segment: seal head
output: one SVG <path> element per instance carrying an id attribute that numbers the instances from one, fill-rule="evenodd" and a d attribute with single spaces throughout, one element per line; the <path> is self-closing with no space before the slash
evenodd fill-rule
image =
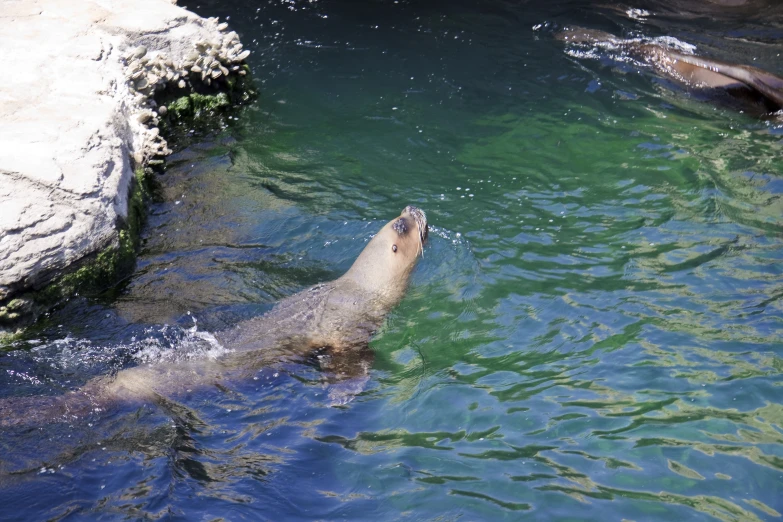
<path id="1" fill-rule="evenodd" d="M 338 280 L 354 283 L 370 294 L 390 301 L 394 304 L 401 299 L 406 289 L 410 274 L 418 259 L 420 253 L 423 257 L 423 247 L 428 235 L 428 225 L 426 215 L 421 209 L 409 205 L 403 209 L 400 215 L 387 223 L 370 241 L 346 274 Z"/>

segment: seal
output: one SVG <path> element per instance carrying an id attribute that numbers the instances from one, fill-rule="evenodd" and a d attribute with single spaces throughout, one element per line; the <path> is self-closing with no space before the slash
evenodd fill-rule
<path id="1" fill-rule="evenodd" d="M 366 370 L 366 359 L 356 356 L 366 349 L 372 335 L 382 324 L 386 316 L 404 296 L 411 274 L 428 238 L 428 225 L 425 212 L 413 206 L 407 206 L 400 215 L 386 224 L 368 243 L 347 272 L 336 280 L 319 284 L 284 299 L 266 314 L 242 322 L 214 336 L 227 352 L 213 360 L 204 359 L 170 363 L 150 363 L 120 371 L 113 377 L 98 377 L 77 390 L 56 397 L 29 397 L 0 401 L 0 426 L 27 425 L 82 417 L 97 409 L 102 410 L 114 404 L 154 403 L 165 407 L 180 396 L 199 387 L 218 386 L 238 380 L 251 378 L 260 368 L 274 364 L 304 360 L 314 353 L 320 354 L 342 373 L 355 374 L 357 368 Z M 347 365 L 339 365 L 340 360 L 348 360 Z"/>
<path id="2" fill-rule="evenodd" d="M 716 98 L 727 95 L 744 109 L 749 109 L 763 116 L 783 109 L 783 78 L 758 68 L 690 54 L 666 44 L 666 40 L 636 39 L 622 39 L 606 32 L 578 27 L 572 27 L 556 33 L 555 38 L 572 45 L 598 47 L 605 49 L 609 52 L 619 52 L 621 56 L 629 56 L 649 65 L 659 74 L 689 88 Z"/>

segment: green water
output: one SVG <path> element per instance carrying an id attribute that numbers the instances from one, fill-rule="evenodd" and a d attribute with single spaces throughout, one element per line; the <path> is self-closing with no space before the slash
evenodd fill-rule
<path id="1" fill-rule="evenodd" d="M 554 1 L 544 5 L 505 2 L 413 3 L 296 2 L 188 5 L 201 14 L 227 17 L 249 48 L 260 98 L 224 128 L 172 156 L 150 216 L 135 274 L 102 297 L 74 297 L 19 343 L 0 354 L 2 395 L 53 395 L 111 371 L 189 349 L 187 329 L 212 332 L 268 310 L 278 299 L 346 271 L 371 235 L 409 203 L 427 211 L 431 238 L 406 297 L 371 343 L 376 359 L 362 392 L 346 406 L 332 407 L 318 371 L 307 365 L 265 369 L 256 381 L 192 394 L 175 415 L 150 406 L 68 424 L 0 432 L 0 517 L 8 520 L 160 518 L 183 520 L 775 520 L 783 510 L 783 127 L 695 97 L 625 63 L 571 58 L 539 23 L 580 24 L 612 31 L 671 35 L 733 59 L 755 56 L 755 65 L 780 73 L 781 19 L 659 17 L 643 23 L 586 2 Z"/>

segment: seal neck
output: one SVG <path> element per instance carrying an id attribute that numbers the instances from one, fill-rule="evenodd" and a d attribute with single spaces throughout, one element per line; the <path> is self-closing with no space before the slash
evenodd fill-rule
<path id="1" fill-rule="evenodd" d="M 386 252 L 375 252 L 380 246 L 370 243 L 362 252 L 348 271 L 339 279 L 345 282 L 354 285 L 373 299 L 377 299 L 385 306 L 390 308 L 396 305 L 403 297 L 407 288 L 409 277 L 413 267 L 411 266 L 402 273 L 391 270 L 382 263 L 377 262 Z"/>

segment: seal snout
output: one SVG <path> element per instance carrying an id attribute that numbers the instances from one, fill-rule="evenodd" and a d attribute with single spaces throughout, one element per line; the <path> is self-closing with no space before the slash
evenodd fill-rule
<path id="1" fill-rule="evenodd" d="M 428 233 L 428 224 L 425 212 L 417 207 L 411 205 L 407 205 L 401 214 L 409 214 L 415 221 L 419 230 L 419 237 L 422 244 L 427 239 Z"/>

